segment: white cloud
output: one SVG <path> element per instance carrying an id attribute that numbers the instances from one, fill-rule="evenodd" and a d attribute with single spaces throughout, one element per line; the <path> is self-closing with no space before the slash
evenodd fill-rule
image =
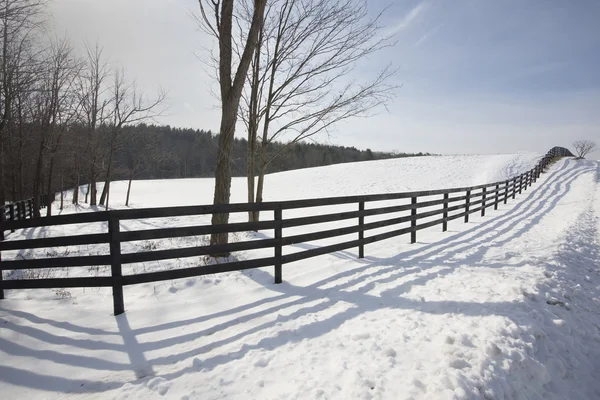
<path id="1" fill-rule="evenodd" d="M 424 1 L 421 2 L 411 9 L 404 15 L 394 23 L 392 25 L 386 33 L 389 35 L 394 35 L 410 26 L 429 6 L 429 3 Z"/>

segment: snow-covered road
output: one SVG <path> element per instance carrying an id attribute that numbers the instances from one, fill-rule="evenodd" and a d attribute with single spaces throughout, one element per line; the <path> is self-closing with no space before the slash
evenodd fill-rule
<path id="1" fill-rule="evenodd" d="M 449 232 L 441 233 L 437 227 L 419 234 L 417 245 L 408 245 L 403 237 L 367 246 L 366 259 L 358 260 L 352 251 L 334 253 L 284 267 L 284 284 L 274 285 L 270 268 L 229 274 L 209 280 L 193 279 L 169 283 L 167 291 L 131 291 L 125 314 L 116 318 L 109 315 L 109 295 L 102 291 L 59 300 L 15 298 L 0 302 L 0 398 L 73 398 L 288 399 L 600 399 L 600 166 L 598 162 L 564 159 L 555 164 L 531 189 L 486 217 L 451 223 Z"/>

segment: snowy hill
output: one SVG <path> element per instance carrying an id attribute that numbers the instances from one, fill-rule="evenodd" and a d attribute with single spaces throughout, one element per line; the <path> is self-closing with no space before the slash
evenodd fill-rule
<path id="1" fill-rule="evenodd" d="M 600 162 L 564 159 L 556 163 L 535 185 L 516 200 L 466 224 L 455 220 L 445 234 L 438 227 L 419 232 L 419 242 L 411 246 L 405 236 L 367 246 L 366 259 L 358 260 L 354 251 L 344 251 L 284 266 L 284 284 L 273 285 L 271 268 L 129 287 L 125 291 L 127 313 L 115 318 L 111 314 L 111 290 L 69 289 L 69 293 L 48 291 L 8 291 L 7 300 L 0 301 L 0 393 L 8 398 L 48 398 L 307 399 L 591 399 L 600 398 L 600 267 Z M 387 192 L 472 185 L 500 180 L 533 167 L 536 155 L 431 157 L 348 164 L 269 175 L 266 196 L 269 200 Z M 212 180 L 134 181 L 135 207 L 210 203 Z M 244 179 L 235 180 L 232 201 L 244 201 Z M 163 219 L 151 227 L 190 224 L 193 220 Z M 138 268 L 176 268 L 183 260 L 174 260 L 172 265 L 143 265 Z M 124 197 L 124 183 L 115 185 L 113 199 Z M 46 235 L 49 230 L 28 230 L 17 235 Z"/>
<path id="2" fill-rule="evenodd" d="M 504 180 L 531 169 L 542 156 L 534 153 L 520 154 L 435 156 L 405 158 L 338 164 L 328 166 L 295 170 L 266 175 L 264 201 L 385 193 L 470 186 Z M 182 205 L 211 204 L 213 199 L 214 181 L 212 178 L 156 180 L 133 181 L 131 203 L 131 207 L 156 207 Z M 111 184 L 111 206 L 118 208 L 123 207 L 127 189 L 127 181 L 118 181 Z M 231 202 L 247 202 L 245 178 L 233 178 Z M 67 201 L 72 195 L 67 194 Z"/>

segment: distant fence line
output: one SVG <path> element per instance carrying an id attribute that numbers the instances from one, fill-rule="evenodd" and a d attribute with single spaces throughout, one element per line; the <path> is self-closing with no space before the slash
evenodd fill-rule
<path id="1" fill-rule="evenodd" d="M 0 222 L 5 221 L 12 221 L 21 220 L 34 217 L 33 208 L 33 198 L 30 198 L 18 201 L 0 206 Z M 45 208 L 48 201 L 48 194 L 43 194 L 40 196 L 41 200 L 41 208 Z M 5 228 L 0 231 L 0 241 L 5 239 Z M 10 232 L 14 232 L 13 228 Z"/>
<path id="2" fill-rule="evenodd" d="M 105 211 L 29 219 L 11 218 L 0 222 L 2 231 L 19 229 L 100 222 L 108 222 L 108 232 L 102 233 L 6 241 L 0 242 L 0 299 L 4 299 L 4 289 L 28 289 L 84 287 L 112 287 L 114 314 L 118 315 L 124 312 L 123 286 L 206 275 L 269 266 L 274 266 L 274 283 L 282 283 L 282 265 L 297 261 L 350 248 L 358 248 L 358 258 L 364 258 L 364 245 L 410 233 L 411 243 L 415 243 L 417 231 L 442 224 L 442 232 L 447 230 L 449 221 L 462 218 L 468 223 L 470 214 L 480 212 L 483 217 L 489 207 L 496 209 L 500 203 L 506 203 L 535 183 L 553 158 L 574 155 L 566 148 L 554 147 L 531 170 L 507 180 L 483 185 L 450 189 L 270 202 L 209 205 Z M 120 221 L 150 218 L 248 212 L 251 211 L 273 211 L 273 219 L 267 221 L 152 229 L 121 232 Z M 183 237 L 208 234 L 266 230 L 274 230 L 273 238 L 237 242 L 220 245 L 210 245 L 132 253 L 121 253 L 121 243 L 133 241 Z M 261 249 L 273 248 L 273 256 L 226 263 L 128 275 L 122 275 L 122 265 L 134 263 Z M 109 244 L 110 254 L 1 261 L 2 251 L 81 245 Z M 69 267 L 99 266 L 111 265 L 111 276 L 3 280 L 1 271 Z M 303 208 L 355 204 L 357 210 L 284 219 L 283 211 Z M 357 225 L 287 236 L 283 236 L 283 229 L 329 222 L 344 221 L 357 218 Z M 283 255 L 282 247 L 355 233 L 358 238 L 351 240 Z M 371 202 L 409 198 L 411 203 L 367 209 L 365 205 Z M 409 215 L 365 223 L 366 217 L 407 211 Z M 402 224 L 407 226 L 365 237 L 366 231 Z M 421 219 L 439 216 L 436 220 L 418 223 Z M 418 213 L 418 209 L 436 207 L 438 208 Z"/>

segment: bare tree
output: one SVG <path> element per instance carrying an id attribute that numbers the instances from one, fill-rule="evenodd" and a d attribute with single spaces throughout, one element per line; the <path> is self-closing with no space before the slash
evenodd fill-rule
<path id="1" fill-rule="evenodd" d="M 354 81 L 350 77 L 358 62 L 378 51 L 393 44 L 390 37 L 383 35 L 379 21 L 380 15 L 372 19 L 368 17 L 366 0 L 278 0 L 271 4 L 259 37 L 260 48 L 256 51 L 248 89 L 241 105 L 241 113 L 248 129 L 248 202 L 261 202 L 263 198 L 264 180 L 267 167 L 286 147 L 270 153 L 269 145 L 277 140 L 286 140 L 289 145 L 324 132 L 335 124 L 348 118 L 368 116 L 378 106 L 385 106 L 393 97 L 398 86 L 391 81 L 396 71 L 388 66 L 377 72 L 371 80 Z M 250 221 L 258 221 L 258 212 L 250 213 Z M 255 171 L 258 171 L 258 183 L 254 194 Z M 258 157 L 258 166 L 253 165 Z"/>
<path id="2" fill-rule="evenodd" d="M 79 72 L 80 63 L 73 55 L 73 51 L 70 42 L 65 38 L 53 41 L 48 48 L 46 56 L 43 61 L 44 67 L 39 78 L 39 87 L 36 93 L 35 104 L 35 120 L 38 127 L 40 136 L 34 175 L 33 193 L 34 211 L 35 216 L 39 217 L 40 199 L 44 175 L 43 171 L 46 161 L 50 162 L 45 174 L 48 180 L 47 188 L 50 192 L 52 185 L 52 175 L 55 157 L 63 135 L 76 115 L 79 104 L 74 91 L 75 80 Z M 52 195 L 49 199 L 47 214 L 51 214 Z"/>
<path id="3" fill-rule="evenodd" d="M 81 106 L 80 121 L 85 128 L 86 134 L 86 152 L 78 157 L 83 157 L 88 169 L 89 187 L 86 197 L 90 196 L 90 205 L 95 206 L 97 202 L 97 192 L 96 183 L 100 172 L 101 152 L 101 136 L 98 128 L 108 121 L 108 100 L 106 80 L 110 73 L 108 62 L 103 56 L 103 50 L 97 43 L 94 48 L 86 44 L 86 63 L 78 80 L 78 93 Z"/>
<path id="4" fill-rule="evenodd" d="M 578 140 L 573 143 L 573 146 L 578 157 L 580 158 L 584 158 L 590 153 L 596 150 L 597 146 L 596 143 L 590 140 Z"/>
<path id="5" fill-rule="evenodd" d="M 112 108 L 111 115 L 111 123 L 109 127 L 109 142 L 107 166 L 105 183 L 101 197 L 100 204 L 108 208 L 113 165 L 115 152 L 119 146 L 128 140 L 122 135 L 126 126 L 138 124 L 150 120 L 159 116 L 165 110 L 161 107 L 165 103 L 166 93 L 160 89 L 155 99 L 151 100 L 147 100 L 143 93 L 139 92 L 134 81 L 128 81 L 122 69 L 115 72 L 111 93 L 110 103 Z"/>
<path id="6" fill-rule="evenodd" d="M 231 156 L 238 110 L 243 88 L 258 38 L 258 34 L 263 23 L 266 0 L 254 0 L 251 22 L 249 26 L 242 45 L 243 51 L 239 55 L 236 69 L 233 73 L 233 48 L 234 0 L 199 0 L 200 9 L 205 30 L 215 36 L 218 41 L 219 49 L 219 66 L 218 71 L 220 88 L 221 108 L 221 118 L 218 151 L 215 176 L 214 204 L 228 204 L 230 200 L 231 178 Z M 217 233 L 211 235 L 211 245 L 226 244 L 228 240 L 228 233 Z M 229 213 L 221 213 L 212 215 L 212 225 L 225 224 L 229 221 Z"/>
<path id="7" fill-rule="evenodd" d="M 15 126 L 13 121 L 17 97 L 22 95 L 25 86 L 20 78 L 24 75 L 18 73 L 25 69 L 25 63 L 32 60 L 25 55 L 30 53 L 32 32 L 38 27 L 42 20 L 43 0 L 0 0 L 0 95 L 0 204 L 4 204 L 6 198 L 5 191 L 5 163 L 6 143 L 20 145 L 16 141 L 6 140 L 9 130 L 14 130 Z M 16 191 L 13 178 L 13 193 Z"/>

